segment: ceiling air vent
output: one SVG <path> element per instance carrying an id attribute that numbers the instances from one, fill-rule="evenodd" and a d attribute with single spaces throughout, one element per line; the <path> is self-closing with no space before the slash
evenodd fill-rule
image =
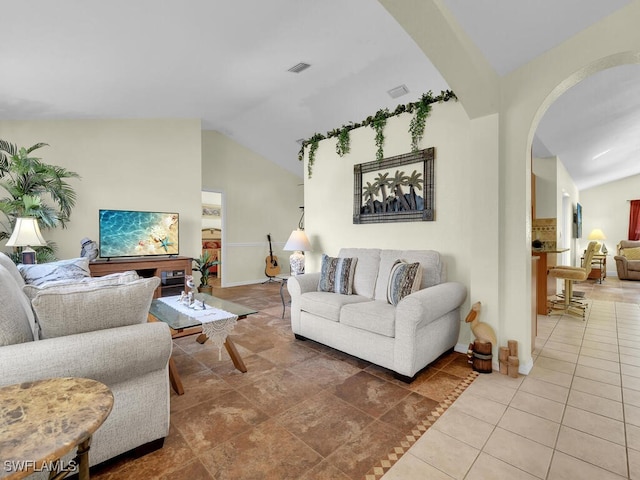
<path id="1" fill-rule="evenodd" d="M 299 73 L 305 70 L 311 66 L 312 65 L 302 62 L 301 62 L 288 69 L 289 72 L 298 73 Z"/>
<path id="2" fill-rule="evenodd" d="M 406 85 L 400 85 L 400 86 L 393 88 L 387 92 L 394 99 L 409 93 L 409 91 Z"/>

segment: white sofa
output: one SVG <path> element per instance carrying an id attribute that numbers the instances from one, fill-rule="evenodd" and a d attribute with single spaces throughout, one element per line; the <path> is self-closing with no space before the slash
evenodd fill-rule
<path id="1" fill-rule="evenodd" d="M 54 377 L 84 377 L 102 382 L 110 388 L 114 397 L 113 409 L 104 423 L 94 434 L 89 455 L 90 464 L 94 465 L 136 448 L 143 452 L 160 447 L 169 430 L 169 395 L 168 362 L 173 348 L 169 326 L 161 322 L 147 323 L 147 312 L 159 279 L 137 279 L 135 272 L 105 278 L 85 279 L 63 285 L 26 285 L 17 268 L 5 254 L 0 255 L 0 387 Z M 66 455 L 65 464 L 74 456 Z"/>
<path id="2" fill-rule="evenodd" d="M 445 267 L 438 252 L 429 250 L 391 250 L 352 248 L 346 248 L 339 251 L 339 258 L 357 258 L 353 282 L 353 295 L 347 295 L 317 290 L 321 273 L 312 273 L 291 277 L 287 284 L 291 297 L 291 328 L 298 339 L 310 339 L 391 370 L 403 381 L 411 381 L 419 371 L 457 344 L 460 325 L 460 308 L 466 297 L 466 288 L 460 283 L 446 281 Z M 387 291 L 391 269 L 398 258 L 409 263 L 419 262 L 423 269 L 420 289 L 403 298 L 394 306 L 387 301 Z"/>

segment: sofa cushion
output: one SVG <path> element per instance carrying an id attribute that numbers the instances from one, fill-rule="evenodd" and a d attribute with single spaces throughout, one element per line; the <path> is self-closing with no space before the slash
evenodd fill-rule
<path id="1" fill-rule="evenodd" d="M 393 266 L 390 273 L 387 292 L 387 301 L 394 306 L 404 297 L 420 289 L 422 278 L 422 266 L 418 261 L 410 264 L 399 259 Z"/>
<path id="2" fill-rule="evenodd" d="M 40 331 L 40 338 L 50 338 L 147 322 L 149 309 L 154 293 L 160 282 L 158 277 L 140 279 L 126 284 L 100 286 L 90 284 L 52 287 L 39 292 L 32 301 Z"/>
<path id="3" fill-rule="evenodd" d="M 624 248 L 621 252 L 623 256 L 624 256 L 629 260 L 640 260 L 640 247 L 635 247 L 631 248 Z"/>
<path id="4" fill-rule="evenodd" d="M 32 341 L 34 339 L 33 332 L 35 325 L 33 314 L 28 300 L 22 293 L 20 287 L 16 282 L 9 270 L 0 264 L 0 346 L 4 346 Z"/>
<path id="5" fill-rule="evenodd" d="M 301 295 L 300 302 L 300 310 L 316 315 L 331 321 L 338 322 L 340 318 L 340 311 L 344 305 L 355 303 L 369 302 L 371 299 L 357 295 L 343 295 L 327 292 L 308 292 Z"/>
<path id="6" fill-rule="evenodd" d="M 630 271 L 640 271 L 640 261 L 636 260 L 631 260 L 627 262 L 627 269 Z"/>
<path id="7" fill-rule="evenodd" d="M 354 274 L 357 262 L 357 258 L 353 257 L 348 258 L 332 257 L 323 254 L 322 258 L 321 273 L 318 285 L 318 291 L 325 292 L 332 292 L 350 296 L 353 292 L 353 284 Z"/>
<path id="8" fill-rule="evenodd" d="M 79 280 L 75 279 L 68 279 L 49 282 L 39 285 L 24 284 L 22 290 L 31 301 L 36 295 L 45 290 L 58 287 L 66 286 L 70 287 L 88 285 L 94 287 L 110 285 L 117 285 L 129 283 L 141 278 L 135 271 L 128 271 L 126 272 L 109 274 L 101 277 L 85 277 Z"/>
<path id="9" fill-rule="evenodd" d="M 395 337 L 395 307 L 385 301 L 369 301 L 364 303 L 344 305 L 340 314 L 340 323 L 346 325 L 389 337 Z"/>
<path id="10" fill-rule="evenodd" d="M 380 260 L 380 249 L 362 248 L 342 248 L 339 253 L 339 257 L 354 257 L 358 258 L 354 278 L 353 293 L 373 299 L 374 295 Z"/>
<path id="11" fill-rule="evenodd" d="M 20 288 L 25 284 L 24 280 L 17 267 L 10 257 L 0 251 L 0 266 L 3 266 L 11 275 L 17 283 Z"/>
<path id="12" fill-rule="evenodd" d="M 46 282 L 64 280 L 78 280 L 86 277 L 90 277 L 89 260 L 86 256 L 85 257 L 63 260 L 47 263 L 30 265 L 20 264 L 18 268 L 22 276 L 27 284 L 40 285 Z"/>
<path id="13" fill-rule="evenodd" d="M 408 263 L 412 263 L 419 262 L 423 269 L 420 289 L 427 288 L 445 282 L 446 278 L 442 261 L 438 252 L 430 250 L 381 250 L 380 267 L 377 278 L 374 299 L 382 301 L 386 301 L 388 283 L 392 267 L 398 259 L 402 259 Z"/>

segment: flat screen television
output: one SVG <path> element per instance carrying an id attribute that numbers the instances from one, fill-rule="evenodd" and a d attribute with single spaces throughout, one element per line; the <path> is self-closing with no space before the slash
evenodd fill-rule
<path id="1" fill-rule="evenodd" d="M 179 214 L 170 212 L 158 212 L 100 209 L 99 214 L 99 254 L 100 258 L 106 258 L 179 255 Z"/>

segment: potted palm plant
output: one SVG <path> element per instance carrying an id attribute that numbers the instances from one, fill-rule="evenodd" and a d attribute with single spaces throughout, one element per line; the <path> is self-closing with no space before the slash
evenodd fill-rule
<path id="1" fill-rule="evenodd" d="M 210 275 L 210 268 L 215 265 L 219 264 L 218 260 L 213 260 L 211 254 L 206 250 L 204 250 L 200 257 L 193 260 L 193 270 L 199 271 L 201 275 L 200 280 L 200 284 L 198 287 L 198 291 L 201 293 L 205 293 L 212 294 L 212 286 L 208 283 Z"/>
<path id="2" fill-rule="evenodd" d="M 0 218 L 0 240 L 10 238 L 17 217 L 36 217 L 41 228 L 54 228 L 58 226 L 65 228 L 76 200 L 76 193 L 66 179 L 79 177 L 78 173 L 45 163 L 39 158 L 33 156 L 32 152 L 48 144 L 38 143 L 28 148 L 19 148 L 14 144 L 0 139 L 0 191 L 6 195 L 0 199 L 0 211 L 5 218 Z M 37 248 L 38 262 L 54 260 L 53 245 Z M 52 204 L 45 203 L 44 198 L 51 200 Z"/>

